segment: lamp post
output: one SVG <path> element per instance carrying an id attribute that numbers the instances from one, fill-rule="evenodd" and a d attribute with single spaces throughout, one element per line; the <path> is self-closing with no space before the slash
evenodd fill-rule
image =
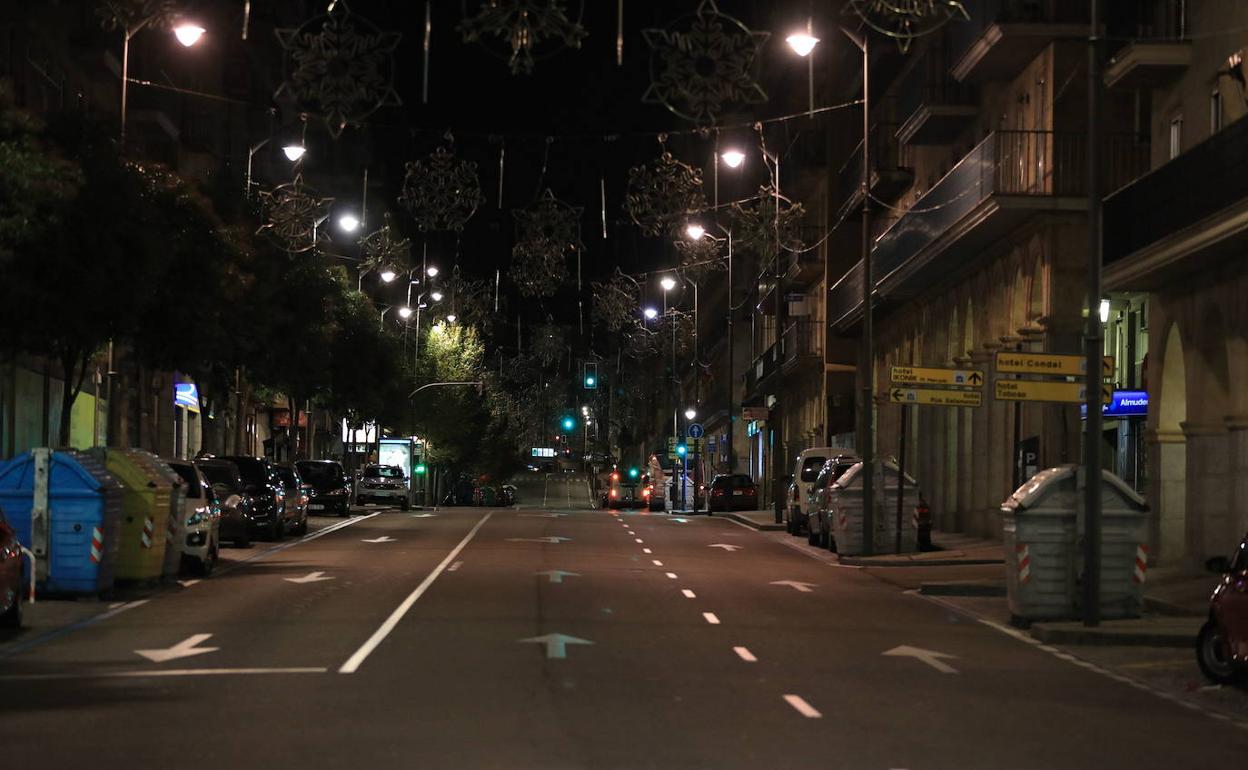
<path id="1" fill-rule="evenodd" d="M 253 160 L 256 153 L 271 141 L 273 137 L 269 137 L 248 148 L 245 188 L 245 197 L 250 199 L 253 185 Z M 286 158 L 293 164 L 298 164 L 306 153 L 306 148 L 303 142 L 296 143 L 292 142 L 282 146 L 282 151 Z"/>
<path id="2" fill-rule="evenodd" d="M 125 25 L 123 32 L 123 48 L 120 107 L 120 144 L 123 150 L 126 146 L 129 73 L 128 68 L 130 39 L 150 24 L 160 19 L 163 13 L 152 13 L 133 23 Z M 205 32 L 203 27 L 187 22 L 174 27 L 174 34 L 179 43 L 185 47 L 191 47 L 200 40 Z"/>
<path id="3" fill-rule="evenodd" d="M 702 225 L 697 223 L 690 223 L 686 228 L 686 235 L 693 240 L 708 238 L 716 242 L 725 242 L 727 246 L 727 368 L 726 386 L 727 394 L 727 410 L 726 454 L 729 474 L 734 471 L 735 459 L 733 455 L 733 438 L 735 418 L 733 399 L 734 384 L 733 377 L 734 373 L 733 282 L 733 242 L 731 229 L 715 223 L 720 230 L 725 233 L 725 237 L 710 235 Z M 729 150 L 720 156 L 729 166 L 735 168 L 741 165 L 745 155 L 736 150 Z M 698 288 L 695 282 L 695 319 L 697 304 L 696 293 Z"/>

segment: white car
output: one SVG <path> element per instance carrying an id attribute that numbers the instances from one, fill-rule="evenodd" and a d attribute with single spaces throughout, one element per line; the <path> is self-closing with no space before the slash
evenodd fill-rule
<path id="1" fill-rule="evenodd" d="M 182 515 L 173 528 L 176 541 L 182 552 L 182 565 L 193 573 L 206 576 L 211 573 L 218 559 L 219 549 L 221 511 L 215 500 L 215 495 L 207 479 L 199 469 L 189 461 L 172 459 L 163 461 L 187 483 Z"/>
<path id="2" fill-rule="evenodd" d="M 788 491 L 786 525 L 786 530 L 793 535 L 800 535 L 803 531 L 808 530 L 809 504 L 814 483 L 825 463 L 828 459 L 843 455 L 854 455 L 853 451 L 845 448 L 817 447 L 803 450 L 797 457 Z"/>
<path id="3" fill-rule="evenodd" d="M 410 504 L 408 480 L 400 467 L 391 465 L 380 465 L 372 464 L 364 467 L 357 485 L 355 497 L 357 504 L 372 502 L 398 504 L 402 510 L 408 510 Z"/>

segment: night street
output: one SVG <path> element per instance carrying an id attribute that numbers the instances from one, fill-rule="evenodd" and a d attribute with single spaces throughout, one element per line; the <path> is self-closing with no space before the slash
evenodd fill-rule
<path id="1" fill-rule="evenodd" d="M 11 656 L 0 647 L 0 682 L 16 696 L 2 706 L 5 753 L 19 765 L 132 767 L 138 751 L 145 767 L 448 767 L 569 768 L 693 767 L 996 768 L 1229 767 L 1248 747 L 1246 730 L 1104 677 L 857 571 L 811 557 L 725 519 L 566 509 L 564 499 L 515 510 L 467 508 L 366 514 L 327 534 L 283 548 L 202 583 L 158 592 L 147 603 Z M 185 656 L 161 660 L 158 651 L 181 647 Z"/>

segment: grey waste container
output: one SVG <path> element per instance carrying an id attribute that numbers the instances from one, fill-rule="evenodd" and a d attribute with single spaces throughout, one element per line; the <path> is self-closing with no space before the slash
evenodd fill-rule
<path id="1" fill-rule="evenodd" d="M 902 544 L 904 552 L 918 551 L 917 533 L 913 513 L 921 495 L 916 481 L 907 474 L 903 488 L 898 485 L 899 469 L 894 461 L 881 462 L 874 463 L 873 488 L 875 500 L 873 554 L 895 553 L 897 528 L 896 516 L 898 495 L 903 493 Z M 864 553 L 862 494 L 862 462 L 854 465 L 839 478 L 830 490 L 828 504 L 837 553 L 841 555 L 855 555 Z"/>
<path id="2" fill-rule="evenodd" d="M 1078 617 L 1082 607 L 1084 474 L 1078 465 L 1064 465 L 1039 472 L 1001 504 L 1003 538 L 1009 611 L 1016 621 L 1071 619 Z M 1108 619 L 1134 617 L 1139 615 L 1142 585 L 1146 569 L 1148 508 L 1143 499 L 1112 473 L 1103 470 L 1101 481 L 1102 519 L 1101 616 Z"/>

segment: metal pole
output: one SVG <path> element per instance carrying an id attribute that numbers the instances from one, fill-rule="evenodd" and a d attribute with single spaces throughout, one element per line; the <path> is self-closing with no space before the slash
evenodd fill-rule
<path id="1" fill-rule="evenodd" d="M 899 441 L 898 470 L 898 489 L 896 509 L 896 535 L 895 552 L 898 554 L 902 553 L 902 538 L 903 508 L 905 496 L 905 469 L 908 414 L 908 408 L 907 404 L 901 404 L 901 419 Z"/>
<path id="2" fill-rule="evenodd" d="M 781 247 L 779 229 L 780 187 L 780 159 L 778 155 L 774 157 L 774 175 L 773 195 L 774 201 L 773 224 L 773 232 L 775 247 L 774 258 L 775 296 L 775 342 L 773 346 L 773 356 L 778 356 L 782 348 L 783 272 L 781 262 Z M 784 466 L 782 422 L 776 418 L 774 433 L 773 486 L 773 503 L 774 521 L 777 525 L 783 522 L 783 509 L 784 491 L 781 487 Z M 781 362 L 777 360 L 775 364 L 778 368 Z"/>
<path id="3" fill-rule="evenodd" d="M 861 243 L 863 271 L 863 323 L 860 377 L 862 389 L 860 407 L 860 455 L 863 461 L 863 530 L 864 534 L 863 553 L 870 556 L 874 551 L 873 406 L 873 330 L 872 315 L 873 278 L 871 259 L 870 218 L 870 116 L 869 39 L 865 32 L 858 42 L 862 52 L 863 84 L 863 111 L 862 174 L 861 186 L 862 202 Z"/>
<path id="4" fill-rule="evenodd" d="M 133 33 L 127 28 L 124 33 L 121 92 L 120 119 L 120 145 L 123 153 L 126 145 L 127 121 L 128 79 L 128 64 L 130 39 Z"/>
<path id="5" fill-rule="evenodd" d="M 1101 73 L 1100 36 L 1101 6 L 1099 0 L 1092 0 L 1088 44 L 1089 85 L 1087 151 L 1088 169 L 1088 221 L 1087 310 L 1085 344 L 1086 364 L 1086 394 L 1087 416 L 1084 440 L 1085 505 L 1084 626 L 1099 626 L 1100 616 L 1101 528 L 1101 439 L 1102 419 L 1101 400 L 1103 336 L 1099 315 L 1101 288 L 1102 225 L 1101 218 L 1102 161 L 1100 140 L 1101 124 L 1101 90 L 1104 86 Z"/>
<path id="6" fill-rule="evenodd" d="M 735 462 L 733 444 L 733 438 L 735 430 L 734 395 L 734 367 L 733 288 L 733 255 L 732 232 L 728 229 L 728 265 L 727 320 L 727 425 L 726 441 L 727 473 L 735 473 Z"/>

